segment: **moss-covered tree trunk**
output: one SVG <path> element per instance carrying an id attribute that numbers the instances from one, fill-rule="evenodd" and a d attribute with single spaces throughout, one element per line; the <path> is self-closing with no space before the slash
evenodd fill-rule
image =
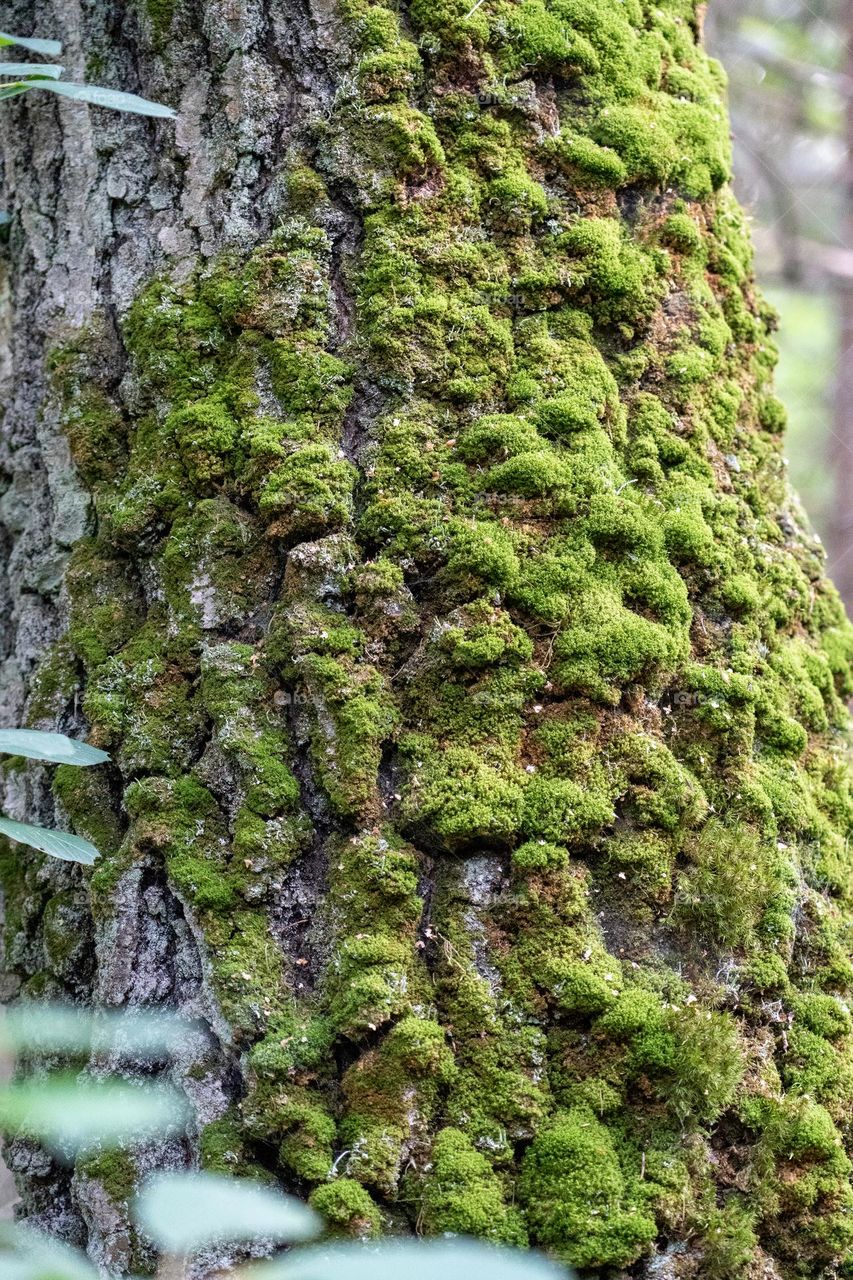
<path id="1" fill-rule="evenodd" d="M 102 770 L 7 770 L 7 804 L 16 815 L 72 825 L 104 851 L 94 874 L 5 850 L 7 990 L 176 1007 L 208 1020 L 210 1051 L 173 1069 L 197 1109 L 198 1135 L 164 1157 L 237 1172 L 263 1169 L 314 1202 L 340 1232 L 466 1232 L 541 1247 L 603 1276 L 729 1279 L 853 1275 L 851 962 L 851 804 L 844 755 L 853 643 L 818 547 L 785 480 L 782 409 L 772 395 L 772 317 L 754 291 L 744 219 L 731 198 L 722 72 L 702 53 L 698 15 L 689 0 L 412 0 L 399 6 L 362 0 L 92 0 L 13 0 L 3 26 L 63 37 L 77 72 L 178 105 L 176 128 L 33 97 L 4 108 L 11 231 L 3 446 L 5 721 L 87 734 L 114 757 Z M 151 1151 L 90 1160 L 72 1175 L 18 1141 L 10 1151 L 28 1211 L 120 1275 L 139 1251 L 127 1229 L 127 1198 Z"/>

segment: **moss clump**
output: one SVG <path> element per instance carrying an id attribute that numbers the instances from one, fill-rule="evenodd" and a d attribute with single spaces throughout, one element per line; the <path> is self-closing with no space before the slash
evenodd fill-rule
<path id="1" fill-rule="evenodd" d="M 379 1208 L 364 1187 L 350 1178 L 340 1178 L 333 1182 L 317 1188 L 312 1192 L 309 1203 L 325 1220 L 332 1234 L 365 1239 L 373 1239 L 381 1233 L 382 1218 Z"/>
<path id="2" fill-rule="evenodd" d="M 492 762 L 484 761 L 480 752 L 462 747 L 452 747 L 440 753 L 430 751 L 429 756 L 418 740 L 403 743 L 405 752 L 412 760 L 412 779 L 410 797 L 402 818 L 415 832 L 426 824 L 442 842 L 451 847 L 462 847 L 479 839 L 508 839 L 519 828 L 523 804 L 524 774 L 508 760 L 499 757 Z M 428 757 L 418 761 L 417 756 Z"/>
<path id="3" fill-rule="evenodd" d="M 78 1172 L 93 1180 L 98 1182 L 109 1199 L 118 1204 L 127 1204 L 136 1193 L 139 1175 L 135 1164 L 129 1153 L 120 1149 L 115 1149 L 88 1156 L 78 1162 L 76 1168 Z"/>
<path id="4" fill-rule="evenodd" d="M 761 1178 L 757 1199 L 765 1215 L 766 1231 L 773 1234 L 775 1250 L 793 1276 L 804 1276 L 811 1270 L 834 1265 L 837 1259 L 846 1257 L 853 1241 L 850 1219 L 852 1199 L 849 1182 L 850 1167 L 839 1133 L 825 1108 L 806 1098 L 780 1101 L 756 1098 L 743 1107 L 747 1124 L 758 1133 L 757 1157 Z"/>
<path id="5" fill-rule="evenodd" d="M 302 1179 L 312 1182 L 319 1181 L 328 1176 L 333 1164 L 333 1147 L 336 1134 L 335 1122 L 324 1109 L 305 1100 L 291 1096 L 282 1099 L 278 1111 L 278 1121 L 285 1134 L 278 1151 L 280 1163 Z"/>
<path id="6" fill-rule="evenodd" d="M 710 1214 L 704 1227 L 702 1266 L 710 1280 L 735 1280 L 747 1273 L 756 1260 L 757 1240 L 755 1214 L 738 1200 L 733 1199 L 721 1209 Z"/>
<path id="7" fill-rule="evenodd" d="M 199 1139 L 200 1165 L 207 1171 L 226 1175 L 261 1176 L 267 1174 L 255 1164 L 247 1147 L 246 1136 L 240 1124 L 239 1115 L 233 1110 L 228 1110 L 224 1115 L 204 1126 Z"/>
<path id="8" fill-rule="evenodd" d="M 520 1212 L 507 1205 L 505 1188 L 493 1171 L 486 1157 L 475 1149 L 464 1133 L 454 1129 L 443 1129 L 437 1135 L 431 1151 L 432 1176 L 425 1185 L 421 1211 L 426 1229 L 432 1234 L 452 1233 L 480 1237 L 503 1243 L 522 1246 L 528 1243 Z"/>
<path id="9" fill-rule="evenodd" d="M 547 163 L 552 164 L 583 185 L 601 186 L 609 189 L 623 185 L 627 179 L 628 169 L 618 153 L 610 147 L 602 146 L 591 137 L 562 132 L 557 138 L 547 140 L 542 147 L 543 157 Z"/>
<path id="10" fill-rule="evenodd" d="M 549 1248 L 568 1264 L 581 1267 L 630 1265 L 648 1249 L 656 1234 L 655 1222 L 644 1210 L 636 1181 L 625 1177 L 611 1135 L 588 1108 L 576 1108 L 560 1114 L 538 1133 L 524 1159 L 518 1188 L 534 1241 Z"/>
<path id="11" fill-rule="evenodd" d="M 736 1024 L 727 1014 L 699 1009 L 695 998 L 685 997 L 684 1005 L 664 1001 L 649 991 L 629 989 L 619 995 L 613 1006 L 598 1019 L 595 1029 L 628 1045 L 624 1066 L 628 1080 L 643 1077 L 652 1083 L 655 1092 L 678 1120 L 710 1121 L 716 1118 L 731 1101 L 744 1070 L 742 1048 Z"/>
<path id="12" fill-rule="evenodd" d="M 79 673 L 75 656 L 67 640 L 61 639 L 48 649 L 36 668 L 31 679 L 29 696 L 27 702 L 27 723 L 35 728 L 40 720 L 56 721 L 65 709 L 79 685 Z"/>
<path id="13" fill-rule="evenodd" d="M 795 877 L 790 860 L 783 851 L 761 839 L 755 831 L 743 826 L 728 828 L 716 821 L 710 821 L 688 852 L 692 863 L 680 874 L 675 899 L 676 918 L 703 931 L 715 941 L 726 946 L 753 949 L 763 942 L 783 946 L 791 934 L 795 895 Z"/>
<path id="14" fill-rule="evenodd" d="M 441 1089 L 452 1077 L 454 1066 L 443 1028 L 417 1015 L 410 1015 L 397 1023 L 376 1049 L 367 1051 L 345 1074 L 343 1084 L 347 1107 L 341 1126 L 341 1134 L 350 1153 L 346 1163 L 347 1175 L 386 1194 L 392 1191 L 401 1175 L 405 1143 L 410 1137 L 413 1120 L 434 1115 Z"/>

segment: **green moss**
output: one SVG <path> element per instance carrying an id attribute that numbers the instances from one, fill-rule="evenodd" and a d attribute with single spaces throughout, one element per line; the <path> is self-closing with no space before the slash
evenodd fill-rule
<path id="1" fill-rule="evenodd" d="M 341 1178 L 313 1190 L 308 1202 L 325 1220 L 332 1234 L 370 1240 L 380 1234 L 382 1223 L 381 1211 L 363 1186 L 349 1178 Z"/>
<path id="2" fill-rule="evenodd" d="M 248 1150 L 245 1133 L 241 1127 L 238 1114 L 233 1110 L 229 1110 L 223 1116 L 205 1125 L 200 1134 L 199 1143 L 200 1160 L 202 1168 L 211 1172 L 226 1175 L 257 1176 L 259 1171 Z"/>
<path id="3" fill-rule="evenodd" d="M 544 840 L 527 841 L 514 851 L 512 856 L 513 868 L 521 874 L 526 874 L 566 867 L 568 860 L 568 851 L 562 846 L 549 843 Z"/>
<path id="4" fill-rule="evenodd" d="M 755 1214 L 737 1200 L 732 1199 L 721 1209 L 712 1213 L 705 1223 L 701 1265 L 709 1280 L 737 1280 L 748 1272 L 755 1260 L 758 1243 L 755 1227 Z"/>
<path id="5" fill-rule="evenodd" d="M 62 427 L 68 441 L 73 461 L 82 478 L 89 485 L 112 479 L 117 475 L 126 458 L 126 425 L 113 395 L 99 386 L 89 375 L 89 359 L 92 348 L 99 351 L 106 346 L 105 335 L 100 326 L 93 325 L 72 340 L 49 350 L 46 359 L 50 390 L 57 403 Z"/>
<path id="6" fill-rule="evenodd" d="M 497 1242 L 521 1246 L 527 1244 L 527 1236 L 519 1212 L 507 1204 L 501 1180 L 494 1173 L 486 1157 L 475 1149 L 465 1134 L 456 1129 L 442 1129 L 436 1137 L 431 1152 L 432 1175 L 424 1187 L 421 1213 L 425 1229 L 431 1234 L 449 1233 L 480 1237 Z"/>
<path id="7" fill-rule="evenodd" d="M 348 1175 L 387 1194 L 392 1190 L 398 1178 L 409 1128 L 412 1104 L 416 1102 L 419 1113 L 430 1116 L 434 1113 L 440 1088 L 451 1078 L 454 1069 L 453 1057 L 447 1045 L 444 1030 L 436 1024 L 417 1016 L 409 1016 L 398 1023 L 375 1050 L 368 1051 L 347 1072 L 342 1083 L 348 1108 L 341 1125 L 341 1134 L 349 1152 L 345 1170 Z"/>
<path id="8" fill-rule="evenodd" d="M 776 1251 L 793 1275 L 805 1275 L 810 1270 L 832 1265 L 850 1249 L 853 1242 L 850 1220 L 853 1198 L 849 1185 L 850 1166 L 840 1136 L 827 1111 L 816 1102 L 806 1099 L 775 1100 L 755 1098 L 744 1107 L 746 1121 L 759 1135 L 757 1158 L 762 1177 L 760 1196 Z"/>
<path id="9" fill-rule="evenodd" d="M 57 720 L 79 686 L 79 675 L 74 654 L 66 639 L 57 642 L 46 651 L 35 670 L 31 679 L 27 708 L 27 723 L 33 725 L 42 719 Z"/>
<path id="10" fill-rule="evenodd" d="M 79 892 L 73 889 L 66 889 L 49 897 L 44 906 L 42 920 L 42 942 L 45 969 L 53 978 L 70 983 L 87 970 L 86 952 L 90 939 L 86 918 L 85 904 Z"/>
<path id="11" fill-rule="evenodd" d="M 405 821 L 414 831 L 426 826 L 443 842 L 454 848 L 482 838 L 507 839 L 519 828 L 522 811 L 525 774 L 510 762 L 499 758 L 491 763 L 483 759 L 480 751 L 451 746 L 440 752 L 425 752 L 418 740 L 401 744 L 411 762 L 411 782 L 402 816 Z"/>
<path id="12" fill-rule="evenodd" d="M 512 537 L 500 527 L 482 522 L 462 525 L 455 529 L 448 561 L 448 570 L 453 575 L 503 589 L 512 582 L 518 571 L 518 561 Z"/>
<path id="13" fill-rule="evenodd" d="M 84 538 L 77 542 L 67 570 L 67 579 L 72 598 L 67 641 L 88 667 L 98 666 L 130 640 L 141 622 L 139 592 L 132 580 L 128 581 L 125 564 L 116 561 L 107 548 L 100 546 L 92 539 Z"/>
<path id="14" fill-rule="evenodd" d="M 108 857 L 116 851 L 122 840 L 123 832 L 121 820 L 116 811 L 115 800 L 103 771 L 60 765 L 53 773 L 53 792 L 71 819 L 76 830 L 92 842 L 104 858 Z"/>
<path id="15" fill-rule="evenodd" d="M 367 666 L 357 667 L 314 654 L 307 654 L 297 661 L 300 679 L 317 713 L 317 730 L 314 743 L 316 765 L 334 807 L 340 813 L 362 812 L 375 806 L 376 775 L 384 741 L 390 736 L 394 723 L 394 712 L 381 677 Z"/>
<path id="16" fill-rule="evenodd" d="M 521 826 L 525 834 L 552 842 L 567 843 L 583 839 L 613 822 L 613 808 L 607 796 L 599 796 L 584 789 L 568 779 L 533 777 L 526 788 Z"/>
<path id="17" fill-rule="evenodd" d="M 622 186 L 627 179 L 628 169 L 616 151 L 610 147 L 602 146 L 588 136 L 562 133 L 556 138 L 547 140 L 542 147 L 543 155 L 546 161 L 557 166 L 569 176 L 584 184 L 612 188 Z"/>
<path id="18" fill-rule="evenodd" d="M 518 171 L 494 180 L 489 186 L 488 198 L 494 209 L 494 217 L 499 226 L 508 231 L 520 231 L 528 229 L 535 218 L 543 216 L 547 211 L 547 197 L 541 185 L 532 180 L 526 172 Z"/>
<path id="19" fill-rule="evenodd" d="M 717 821 L 710 821 L 688 852 L 692 862 L 680 875 L 676 889 L 675 917 L 704 931 L 716 941 L 730 947 L 754 948 L 763 940 L 779 945 L 789 938 L 793 928 L 791 917 L 795 905 L 794 878 L 790 861 L 775 844 L 761 839 L 754 831 L 742 826 L 727 828 Z"/>
<path id="20" fill-rule="evenodd" d="M 719 71 L 699 48 L 693 8 L 579 0 L 412 3 L 404 16 L 370 0 L 346 0 L 340 11 L 338 94 L 276 174 L 277 230 L 250 253 L 230 251 L 143 289 L 122 325 L 128 365 L 120 402 L 104 375 L 113 351 L 98 327 L 53 352 L 50 395 L 93 503 L 97 534 L 76 547 L 68 580 L 72 626 L 30 705 L 30 719 L 63 714 L 79 683 L 92 735 L 116 760 L 102 784 L 57 771 L 57 796 L 109 856 L 90 879 L 95 909 L 107 926 L 120 877 L 161 865 L 209 956 L 211 986 L 245 1066 L 246 1097 L 201 1139 L 210 1167 L 254 1171 L 253 1153 L 311 1192 L 335 1232 L 371 1236 L 389 1223 L 543 1244 L 584 1270 L 629 1269 L 654 1245 L 686 1240 L 708 1276 L 745 1275 L 759 1246 L 791 1278 L 830 1273 L 849 1250 L 849 1030 L 850 788 L 840 749 L 853 677 L 851 632 L 789 498 L 780 457 L 769 316 L 755 296 L 744 220 L 723 188 L 729 160 Z M 74 963 L 55 926 L 71 903 L 41 882 L 41 863 L 6 869 L 12 960 L 50 992 Z M 354 259 L 338 236 L 340 193 L 364 230 Z M 30 964 L 25 941 L 46 919 L 50 955 Z M 125 783 L 128 827 L 115 820 L 106 780 Z M 307 919 L 322 888 L 322 918 Z"/>
<path id="21" fill-rule="evenodd" d="M 717 1117 L 731 1101 L 744 1071 L 743 1053 L 737 1026 L 729 1015 L 702 1009 L 693 995 L 679 994 L 679 1003 L 662 999 L 656 993 L 640 988 L 623 991 L 612 1006 L 597 1021 L 595 1030 L 627 1045 L 623 1066 L 629 1080 L 644 1079 L 652 1084 L 654 1091 L 680 1125 L 688 1119 L 709 1121 Z"/>
<path id="22" fill-rule="evenodd" d="M 335 1122 L 323 1108 L 292 1096 L 281 1100 L 277 1116 L 278 1123 L 286 1133 L 280 1144 L 278 1153 L 280 1163 L 302 1179 L 312 1182 L 320 1181 L 329 1176 L 334 1160 Z"/>
<path id="23" fill-rule="evenodd" d="M 77 1171 L 99 1183 L 108 1198 L 118 1204 L 127 1204 L 132 1198 L 138 1188 L 139 1175 L 135 1164 L 129 1153 L 120 1149 L 103 1151 L 86 1157 L 77 1163 Z"/>
<path id="24" fill-rule="evenodd" d="M 625 882 L 632 894 L 654 901 L 665 902 L 669 898 L 673 874 L 675 855 L 672 840 L 655 831 L 639 831 L 619 834 L 608 842 L 606 852 L 607 864 L 610 874 Z"/>
<path id="25" fill-rule="evenodd" d="M 571 625 L 558 636 L 554 648 L 554 674 L 567 692 L 578 692 L 604 702 L 617 702 L 622 687 L 630 683 L 660 680 L 665 673 L 675 667 L 687 650 L 682 628 L 675 632 L 627 608 L 614 591 L 600 588 L 590 592 L 579 603 Z"/>
<path id="26" fill-rule="evenodd" d="M 795 1018 L 813 1033 L 830 1040 L 835 1040 L 850 1033 L 851 1029 L 851 1017 L 849 1009 L 837 997 L 813 992 L 803 992 L 795 997 L 791 1003 Z"/>
<path id="27" fill-rule="evenodd" d="M 294 453 L 282 463 L 264 484 L 259 501 L 260 509 L 272 517 L 274 531 L 284 538 L 305 538 L 342 527 L 351 511 L 354 470 L 348 462 L 338 460 L 328 445 L 308 445 Z"/>
<path id="28" fill-rule="evenodd" d="M 592 1266 L 625 1266 L 637 1260 L 649 1247 L 657 1234 L 654 1221 L 644 1210 L 636 1181 L 625 1177 L 611 1135 L 587 1108 L 576 1108 L 560 1114 L 538 1133 L 525 1156 L 519 1182 L 519 1193 L 530 1226 L 532 1241 L 548 1248 L 568 1264 L 584 1268 Z"/>
<path id="29" fill-rule="evenodd" d="M 142 0 L 142 5 L 150 23 L 155 40 L 158 45 L 163 43 L 168 37 L 174 18 L 176 10 L 176 0 Z"/>

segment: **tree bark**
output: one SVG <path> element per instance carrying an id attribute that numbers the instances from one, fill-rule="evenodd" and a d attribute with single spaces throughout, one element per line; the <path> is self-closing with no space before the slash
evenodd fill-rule
<path id="1" fill-rule="evenodd" d="M 160 0 L 9 6 L 8 26 L 62 38 L 75 72 L 177 105 L 176 127 L 30 97 L 6 107 L 5 165 L 13 227 L 6 261 L 3 471 L 3 721 L 87 735 L 113 756 L 102 770 L 7 769 L 7 807 L 14 815 L 72 826 L 103 851 L 93 874 L 7 848 L 2 858 L 8 992 L 177 1008 L 206 1022 L 209 1044 L 169 1069 L 196 1109 L 192 1137 L 60 1167 L 24 1141 L 9 1146 L 27 1214 L 51 1231 L 84 1243 L 108 1276 L 145 1264 L 127 1217 L 133 1185 L 155 1162 L 276 1176 L 346 1234 L 461 1232 L 548 1249 L 576 1266 L 612 1276 L 819 1277 L 853 1264 L 850 1169 L 850 795 L 845 752 L 853 638 L 783 470 L 770 317 L 753 289 L 747 234 L 732 195 L 721 83 L 690 4 L 571 0 L 407 4 Z"/>

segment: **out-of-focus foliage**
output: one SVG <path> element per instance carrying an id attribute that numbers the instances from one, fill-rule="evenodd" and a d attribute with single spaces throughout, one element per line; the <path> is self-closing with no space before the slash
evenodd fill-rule
<path id="1" fill-rule="evenodd" d="M 108 754 L 99 749 L 61 734 L 36 730 L 0 729 L 0 752 L 48 763 L 58 763 L 82 767 L 87 767 L 109 760 Z M 75 835 L 14 820 L 0 814 L 0 834 L 58 859 L 92 865 L 98 857 L 98 850 L 88 841 Z"/>
<path id="2" fill-rule="evenodd" d="M 114 1149 L 172 1134 L 191 1124 L 190 1107 L 179 1093 L 156 1081 L 143 1087 L 126 1085 L 113 1078 L 74 1078 L 64 1071 L 45 1070 L 40 1055 L 77 1057 L 89 1048 L 119 1056 L 160 1058 L 170 1050 L 187 1052 L 200 1029 L 162 1011 L 93 1012 L 66 1005 L 22 1004 L 7 1012 L 0 1026 L 0 1054 L 20 1053 L 28 1065 L 36 1062 L 37 1070 L 0 1090 L 0 1131 L 35 1138 L 60 1156 Z M 167 1264 L 220 1244 L 244 1244 L 269 1250 L 275 1243 L 300 1243 L 321 1236 L 324 1224 L 311 1208 L 275 1189 L 244 1178 L 175 1170 L 152 1174 L 141 1189 L 134 1206 L 134 1220 L 165 1262 L 163 1274 L 174 1274 Z M 534 1254 L 467 1241 L 440 1240 L 318 1245 L 288 1253 L 286 1257 L 238 1267 L 233 1274 L 247 1280 L 283 1280 L 427 1280 L 440 1275 L 443 1280 L 571 1280 L 568 1271 Z M 5 1280 L 96 1280 L 97 1272 L 82 1252 L 19 1224 L 0 1224 L 0 1275 Z"/>
<path id="3" fill-rule="evenodd" d="M 49 65 L 0 63 L 0 76 L 9 78 L 8 83 L 0 83 L 0 101 L 35 90 L 45 90 L 76 101 L 140 115 L 173 118 L 176 113 L 172 108 L 123 91 L 85 84 L 64 82 L 58 80 L 65 68 Z M 52 56 L 61 53 L 62 47 L 58 41 L 23 37 L 0 32 L 0 47 L 19 46 L 34 52 Z"/>

